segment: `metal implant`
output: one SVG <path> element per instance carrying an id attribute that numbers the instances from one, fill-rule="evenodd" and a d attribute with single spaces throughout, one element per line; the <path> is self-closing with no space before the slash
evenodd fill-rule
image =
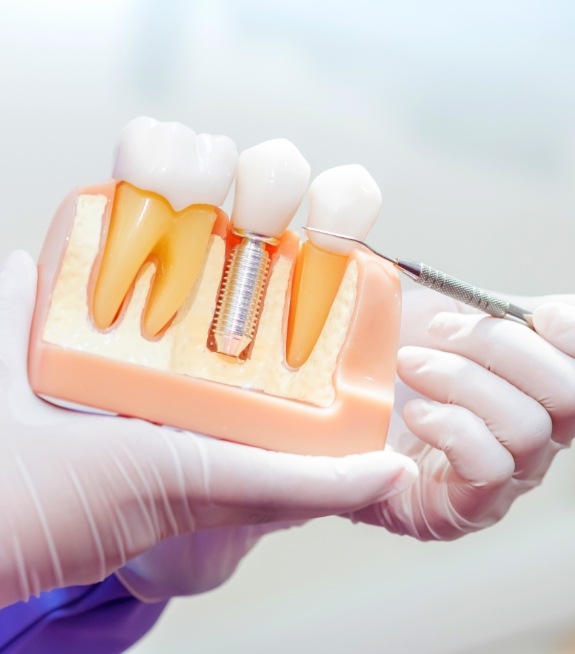
<path id="1" fill-rule="evenodd" d="M 310 167 L 296 147 L 285 139 L 272 139 L 243 151 L 238 159 L 234 204 L 231 217 L 232 231 L 243 239 L 233 251 L 223 279 L 217 303 L 209 346 L 215 341 L 216 352 L 235 357 L 240 356 L 254 339 L 261 308 L 270 264 L 267 246 L 277 244 L 299 206 L 309 178 Z"/>
<path id="2" fill-rule="evenodd" d="M 265 245 L 278 243 L 276 239 L 236 229 L 236 233 L 244 238 L 234 249 L 225 272 L 216 307 L 213 330 L 217 352 L 237 358 L 248 346 L 254 338 L 257 324 L 262 305 L 264 290 L 269 270 L 270 258 Z"/>

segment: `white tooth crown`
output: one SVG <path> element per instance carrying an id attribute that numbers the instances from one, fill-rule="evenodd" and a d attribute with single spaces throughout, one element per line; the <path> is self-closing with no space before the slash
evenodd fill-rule
<path id="1" fill-rule="evenodd" d="M 229 137 L 198 134 L 183 124 L 176 122 L 160 122 L 148 117 L 139 117 L 127 124 L 120 133 L 116 148 L 113 177 L 130 183 L 139 188 L 157 193 L 162 196 L 178 211 L 192 204 L 207 204 L 218 206 L 224 202 L 234 177 L 238 156 L 234 142 Z"/>
<path id="2" fill-rule="evenodd" d="M 307 227 L 321 229 L 364 240 L 375 221 L 381 208 L 382 196 L 378 186 L 366 169 L 359 165 L 353 164 L 329 169 L 320 174 L 311 184 L 309 196 L 309 212 Z M 308 232 L 308 237 L 316 246 L 337 254 L 348 255 L 355 246 L 354 243 L 326 235 Z"/>
<path id="3" fill-rule="evenodd" d="M 245 230 L 272 237 L 279 237 L 286 229 L 298 208 L 309 180 L 310 166 L 296 147 L 287 139 L 274 139 L 259 144 L 242 152 L 239 158 L 237 171 L 234 203 L 231 220 L 236 229 Z"/>

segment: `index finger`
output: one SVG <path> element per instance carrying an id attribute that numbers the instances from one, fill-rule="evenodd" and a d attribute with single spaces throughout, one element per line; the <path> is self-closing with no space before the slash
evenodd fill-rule
<path id="1" fill-rule="evenodd" d="M 571 357 L 575 357 L 575 303 L 569 304 L 563 301 L 550 301 L 544 303 L 535 310 L 533 315 L 534 327 L 538 333 L 560 350 Z"/>
<path id="2" fill-rule="evenodd" d="M 540 402 L 554 419 L 573 416 L 575 403 L 575 361 L 532 330 L 513 322 L 494 318 L 450 313 L 436 315 L 430 326 L 430 334 L 439 349 L 459 354 L 479 364 L 506 380 L 525 393 Z"/>

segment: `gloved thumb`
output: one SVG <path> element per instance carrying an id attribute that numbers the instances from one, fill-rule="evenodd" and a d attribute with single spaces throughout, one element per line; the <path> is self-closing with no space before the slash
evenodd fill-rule
<path id="1" fill-rule="evenodd" d="M 9 377 L 22 374 L 22 361 L 26 361 L 31 321 L 34 309 L 37 279 L 37 272 L 35 263 L 28 253 L 20 250 L 10 253 L 0 266 L 0 368 L 7 372 Z"/>
<path id="2" fill-rule="evenodd" d="M 165 439 L 169 440 L 171 457 L 164 469 L 159 458 L 155 458 L 156 466 L 164 475 L 164 496 L 176 497 L 179 489 L 194 505 L 195 530 L 229 525 L 306 519 L 343 513 L 380 501 L 404 490 L 413 483 L 418 473 L 417 466 L 410 458 L 389 450 L 340 457 L 306 456 L 268 451 L 202 436 L 164 430 Z M 181 479 L 185 485 L 182 489 L 170 467 L 174 456 L 178 459 Z"/>
<path id="3" fill-rule="evenodd" d="M 545 339 L 558 349 L 571 357 L 575 357 L 575 306 L 564 302 L 550 301 L 541 305 L 534 310 L 533 317 L 534 326 L 537 332 Z"/>

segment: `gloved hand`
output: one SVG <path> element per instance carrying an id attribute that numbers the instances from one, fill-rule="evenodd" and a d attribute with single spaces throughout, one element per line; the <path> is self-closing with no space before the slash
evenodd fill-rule
<path id="1" fill-rule="evenodd" d="M 419 538 L 449 540 L 499 521 L 516 497 L 539 483 L 554 454 L 575 435 L 575 362 L 568 357 L 575 356 L 575 306 L 546 302 L 535 311 L 535 326 L 548 342 L 524 326 L 487 317 L 430 290 L 417 290 L 404 294 L 402 345 L 400 355 L 395 407 L 387 442 L 402 454 L 412 457 L 422 470 L 414 485 L 400 494 L 351 514 L 354 520 L 385 526 L 391 531 Z M 262 531 L 284 528 L 280 523 L 190 534 L 166 541 L 140 556 L 120 572 L 120 577 L 137 596 L 149 599 L 201 592 L 221 582 L 234 570 L 242 552 L 250 550 Z M 536 306 L 544 299 L 513 298 L 519 305 Z M 217 566 L 204 563 L 210 556 L 220 560 Z M 575 305 L 575 297 L 561 298 Z M 216 570 L 223 576 L 220 580 L 213 574 Z"/>
<path id="2" fill-rule="evenodd" d="M 503 516 L 517 497 L 540 483 L 555 454 L 569 444 L 575 431 L 575 296 L 547 298 L 515 298 L 517 304 L 535 308 L 534 323 L 537 333 L 522 325 L 473 313 L 469 308 L 427 289 L 405 293 L 401 349 L 399 355 L 395 410 L 388 441 L 396 450 L 413 458 L 421 471 L 416 483 L 401 494 L 352 513 L 352 520 L 383 526 L 393 532 L 410 535 L 422 540 L 449 540 L 494 524 Z"/>
<path id="3" fill-rule="evenodd" d="M 164 540 L 130 561 L 114 574 L 133 595 L 146 603 L 166 601 L 177 596 L 189 596 L 203 593 L 220 586 L 232 575 L 243 558 L 265 534 L 304 524 L 308 520 L 291 520 L 258 524 L 233 525 L 187 533 Z"/>
<path id="4" fill-rule="evenodd" d="M 28 254 L 15 252 L 0 267 L 0 607 L 52 588 L 98 582 L 141 553 L 171 536 L 226 526 L 236 527 L 236 537 L 227 536 L 219 557 L 208 552 L 201 558 L 203 567 L 200 585 L 211 586 L 228 573 L 264 527 L 249 529 L 246 525 L 282 520 L 296 520 L 349 511 L 383 499 L 411 484 L 417 471 L 412 461 L 396 453 L 378 452 L 337 459 L 280 454 L 156 426 L 140 420 L 84 414 L 57 408 L 35 397 L 28 384 L 26 366 L 28 337 L 36 290 L 36 268 Z M 224 569 L 223 558 L 231 564 Z"/>

